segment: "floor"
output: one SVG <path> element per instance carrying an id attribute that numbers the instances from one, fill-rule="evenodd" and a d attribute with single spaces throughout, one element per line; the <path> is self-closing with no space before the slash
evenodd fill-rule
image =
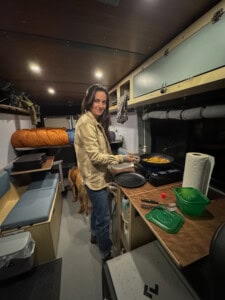
<path id="1" fill-rule="evenodd" d="M 63 207 L 61 224 L 58 251 L 58 258 L 62 257 L 62 270 L 61 281 L 60 300 L 86 300 L 90 299 L 95 300 L 102 300 L 102 279 L 101 274 L 102 264 L 100 254 L 97 246 L 90 243 L 89 218 L 82 215 L 77 212 L 79 208 L 79 202 L 72 202 L 72 193 L 69 189 L 63 200 Z M 203 268 L 198 266 L 193 271 L 190 267 L 184 274 L 187 279 L 199 295 L 201 299 L 207 300 L 209 295 L 205 285 L 206 281 L 204 280 L 205 276 L 203 276 L 203 281 L 200 277 L 201 273 L 205 274 L 205 269 L 208 272 L 203 263 Z M 203 283 L 199 285 L 199 279 Z M 202 269 L 204 272 L 199 273 Z"/>
<path id="2" fill-rule="evenodd" d="M 98 300 L 102 300 L 101 271 L 101 260 L 99 251 L 97 246 L 90 243 L 89 220 L 87 217 L 78 213 L 79 203 L 72 201 L 72 192 L 69 190 L 63 200 L 63 208 L 62 215 L 58 251 L 58 257 L 62 257 L 62 268 L 61 287 L 60 300 L 88 300 L 86 299 Z"/>

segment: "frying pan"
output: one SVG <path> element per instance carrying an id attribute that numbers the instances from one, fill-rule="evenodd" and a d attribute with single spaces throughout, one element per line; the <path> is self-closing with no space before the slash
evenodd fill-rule
<path id="1" fill-rule="evenodd" d="M 126 173 L 121 173 L 114 176 L 114 181 L 119 185 L 123 187 L 130 188 L 134 188 L 139 187 L 143 185 L 147 182 L 147 179 L 142 175 L 138 173 L 134 172 L 128 172 Z"/>
<path id="2" fill-rule="evenodd" d="M 174 158 L 168 155 L 159 153 L 152 153 L 150 154 L 145 154 L 141 155 L 141 157 L 139 158 L 141 158 L 140 162 L 143 166 L 150 167 L 155 167 L 166 168 L 168 167 L 173 163 L 174 159 Z M 168 163 L 158 163 L 148 162 L 143 160 L 144 158 L 148 158 L 155 157 L 155 156 L 167 159 L 168 161 Z"/>

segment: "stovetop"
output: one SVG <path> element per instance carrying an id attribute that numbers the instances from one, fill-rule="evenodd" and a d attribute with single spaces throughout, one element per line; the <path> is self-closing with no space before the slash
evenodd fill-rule
<path id="1" fill-rule="evenodd" d="M 170 166 L 168 169 L 156 167 L 149 167 L 143 166 L 146 172 L 146 177 L 153 186 L 159 186 L 175 182 L 182 180 L 183 175 L 183 171 L 178 167 L 175 165 L 170 165 Z"/>

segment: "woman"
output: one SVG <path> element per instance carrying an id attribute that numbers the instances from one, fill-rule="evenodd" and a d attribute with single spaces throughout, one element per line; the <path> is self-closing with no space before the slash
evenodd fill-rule
<path id="1" fill-rule="evenodd" d="M 98 244 L 103 260 L 111 258 L 111 249 L 112 243 L 109 234 L 110 218 L 109 195 L 109 191 L 107 187 L 109 180 L 108 166 L 114 164 L 125 162 L 132 162 L 137 160 L 134 155 L 112 155 L 110 144 L 109 130 L 108 129 L 110 120 L 109 109 L 109 95 L 106 89 L 102 86 L 98 84 L 94 84 L 87 89 L 87 90 L 81 106 L 82 114 L 76 124 L 75 148 L 78 166 L 92 204 L 91 225 L 91 242 Z"/>

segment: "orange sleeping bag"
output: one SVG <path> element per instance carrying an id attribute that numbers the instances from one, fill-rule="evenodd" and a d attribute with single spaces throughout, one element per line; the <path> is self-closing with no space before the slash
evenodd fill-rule
<path id="1" fill-rule="evenodd" d="M 33 129 L 25 129 L 17 130 L 12 134 L 11 138 L 11 142 L 12 146 L 16 148 L 19 147 L 32 147 L 51 146 L 55 146 L 69 144 L 69 138 L 65 128 L 35 128 Z"/>

